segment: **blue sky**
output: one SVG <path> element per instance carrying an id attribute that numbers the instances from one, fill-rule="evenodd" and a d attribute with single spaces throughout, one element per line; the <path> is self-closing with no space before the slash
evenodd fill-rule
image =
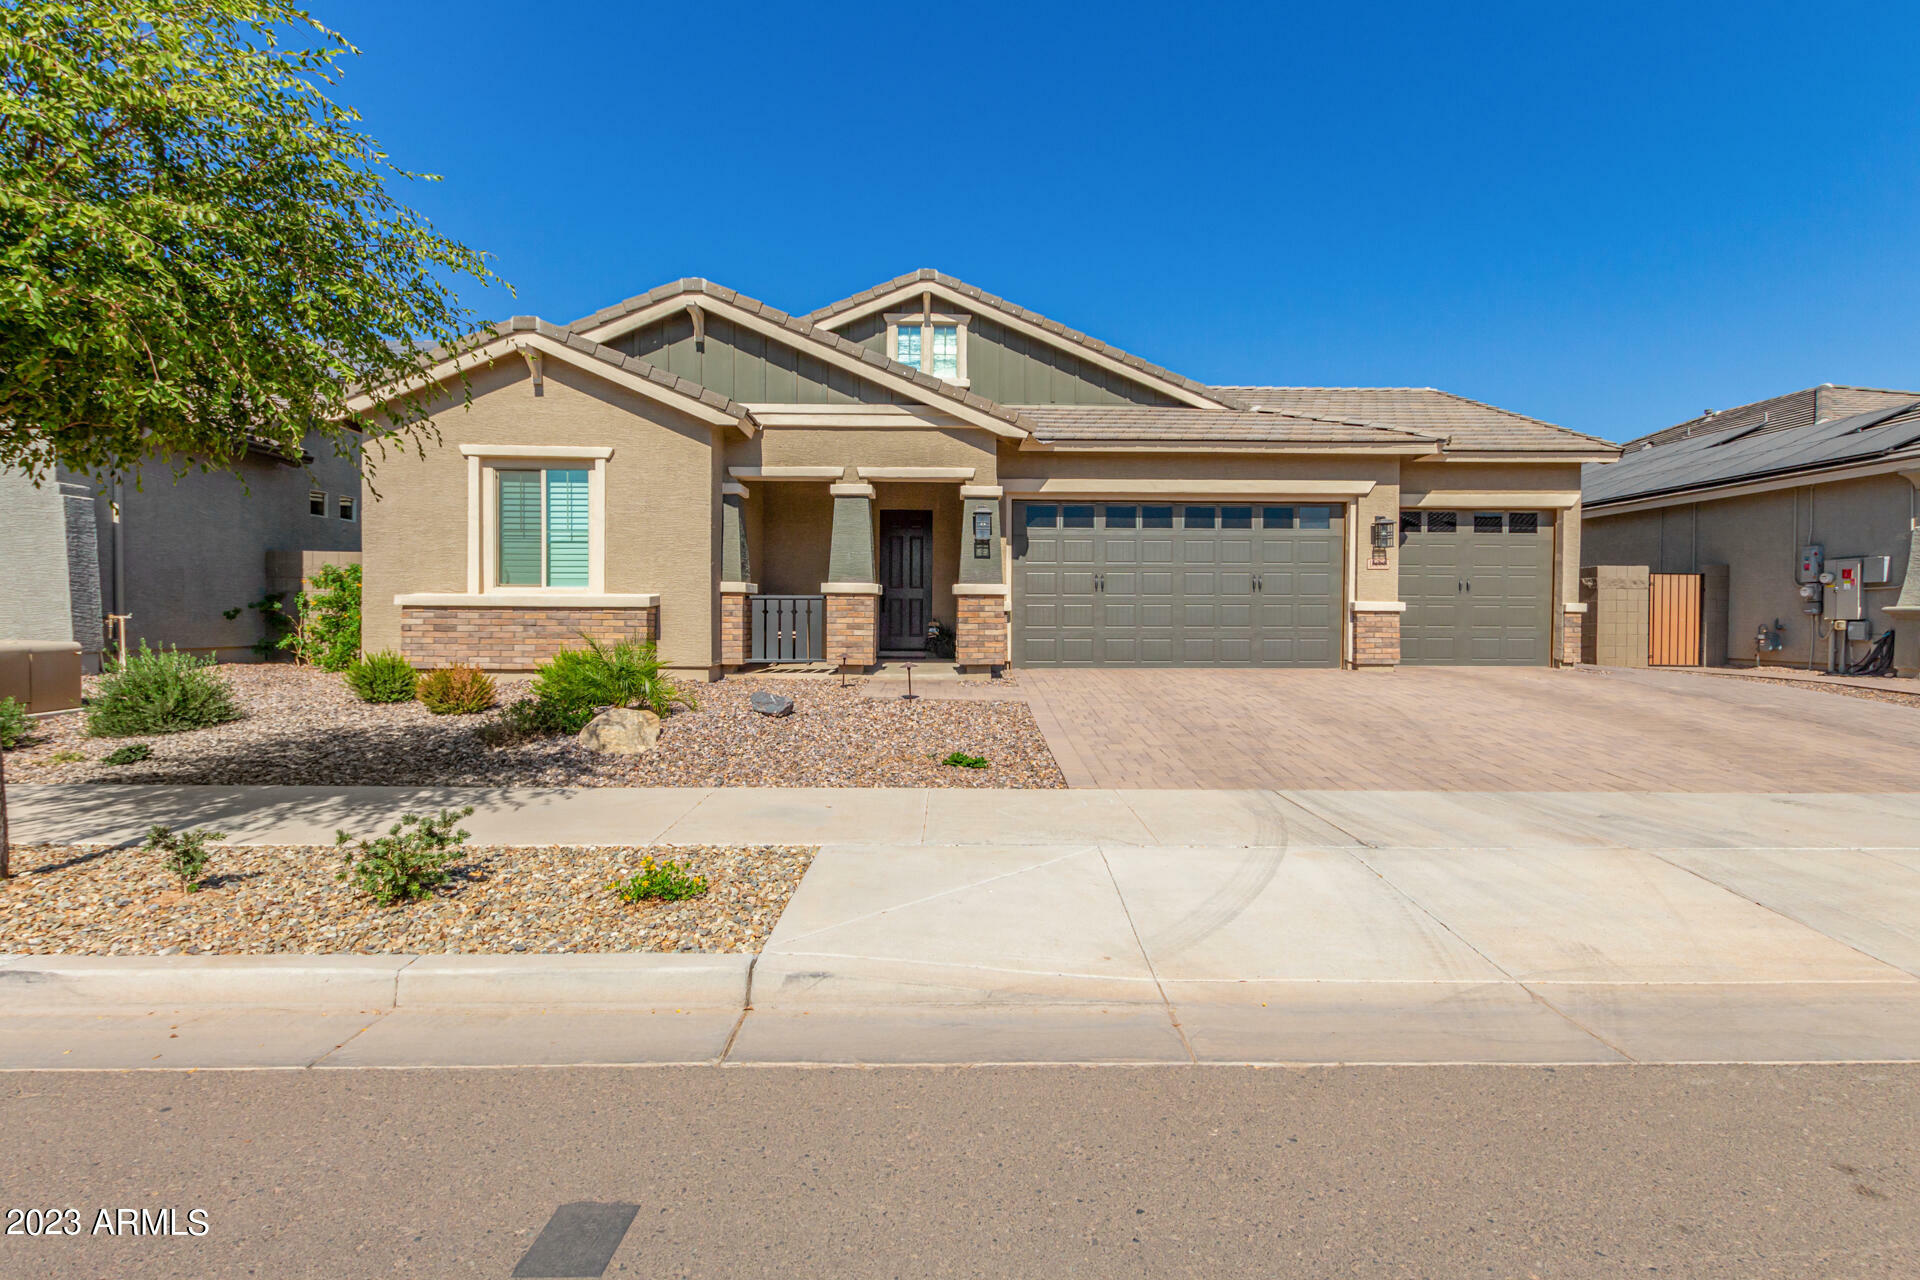
<path id="1" fill-rule="evenodd" d="M 1920 105 L 1911 60 L 1920 14 L 1901 5 L 1097 5 L 573 4 L 499 11 L 427 0 L 337 0 L 314 11 L 364 49 L 340 91 L 400 162 L 446 179 L 400 193 L 447 232 L 493 253 L 519 297 L 470 299 L 485 314 L 533 313 L 563 322 L 668 279 L 698 274 L 799 313 L 913 268 L 932 265 L 1207 382 L 1437 386 L 1615 439 L 1818 381 L 1920 387 L 1920 247 L 1916 158 Z"/>

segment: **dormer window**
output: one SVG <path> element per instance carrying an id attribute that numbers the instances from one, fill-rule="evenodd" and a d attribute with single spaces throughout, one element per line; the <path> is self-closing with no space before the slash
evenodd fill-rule
<path id="1" fill-rule="evenodd" d="M 889 356 L 896 361 L 960 386 L 967 386 L 966 332 L 970 317 L 916 312 L 887 315 Z"/>

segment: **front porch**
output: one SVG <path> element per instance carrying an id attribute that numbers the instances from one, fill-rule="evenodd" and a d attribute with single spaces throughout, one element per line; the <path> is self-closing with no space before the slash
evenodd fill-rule
<path id="1" fill-rule="evenodd" d="M 963 670 L 986 670 L 1007 663 L 1008 625 L 1000 488 L 972 484 L 971 468 L 734 468 L 723 488 L 723 540 L 720 593 L 721 666 L 728 670 L 770 663 L 827 663 L 839 669 L 863 671 L 886 659 L 950 661 Z"/>

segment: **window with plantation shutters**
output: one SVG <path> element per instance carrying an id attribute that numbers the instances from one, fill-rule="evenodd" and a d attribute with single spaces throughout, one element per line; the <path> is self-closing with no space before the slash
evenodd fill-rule
<path id="1" fill-rule="evenodd" d="M 589 472 L 585 470 L 554 470 L 546 470 L 546 493 L 547 585 L 553 587 L 587 587 L 589 580 Z"/>
<path id="2" fill-rule="evenodd" d="M 590 471 L 583 469 L 503 469 L 498 472 L 498 581 L 501 586 L 584 588 L 590 584 Z"/>
<path id="3" fill-rule="evenodd" d="M 542 472 L 535 470 L 503 470 L 498 473 L 499 493 L 499 580 L 501 585 L 542 585 Z"/>

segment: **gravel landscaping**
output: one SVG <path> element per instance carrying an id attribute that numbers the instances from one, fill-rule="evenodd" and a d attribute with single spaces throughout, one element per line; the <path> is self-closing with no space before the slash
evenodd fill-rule
<path id="1" fill-rule="evenodd" d="M 469 847 L 449 869 L 453 877 L 427 900 L 382 909 L 334 877 L 342 856 L 332 847 L 215 847 L 202 889 L 184 893 L 156 856 L 137 849 L 34 845 L 13 850 L 16 877 L 0 883 L 0 953 L 122 955 L 307 953 L 428 953 L 749 952 L 761 949 L 816 851 L 805 847 L 757 846 L 663 848 Z M 708 893 L 682 901 L 627 904 L 608 887 L 616 878 L 633 874 L 647 855 L 676 861 L 710 881 Z"/>
<path id="2" fill-rule="evenodd" d="M 18 782 L 105 782 L 129 784 L 314 785 L 758 786 L 1060 788 L 1066 782 L 1025 702 L 864 697 L 860 679 L 735 677 L 713 685 L 693 685 L 700 708 L 676 711 L 664 724 L 658 748 L 641 757 L 588 753 L 568 737 L 545 738 L 501 748 L 486 747 L 477 731 L 498 714 L 435 716 L 417 703 L 374 705 L 358 701 L 334 674 L 291 666 L 234 664 L 222 668 L 245 715 L 241 720 L 192 732 L 127 739 L 88 738 L 80 714 L 42 720 L 32 742 L 7 755 L 8 778 Z M 746 703 L 757 688 L 785 694 L 796 702 L 792 715 L 776 718 L 755 714 Z M 116 767 L 99 762 L 112 749 L 134 740 L 151 746 L 150 759 Z M 954 751 L 988 759 L 988 768 L 970 770 L 938 763 Z M 525 694 L 527 681 L 499 680 L 502 705 Z M 54 759 L 77 751 L 83 759 Z"/>

